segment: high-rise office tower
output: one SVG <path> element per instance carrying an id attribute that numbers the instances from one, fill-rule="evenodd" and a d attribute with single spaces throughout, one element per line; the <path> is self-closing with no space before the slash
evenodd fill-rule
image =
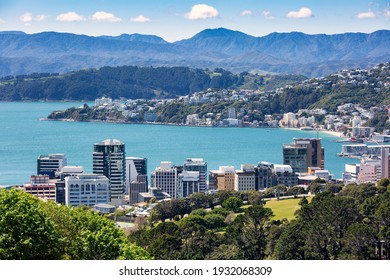
<path id="1" fill-rule="evenodd" d="M 125 192 L 125 144 L 119 140 L 113 139 L 107 139 L 99 143 L 94 143 L 93 162 L 93 173 L 106 176 L 109 180 L 110 192 L 111 203 L 118 205 L 122 204 Z"/>
<path id="2" fill-rule="evenodd" d="M 290 165 L 293 169 L 294 172 L 299 172 L 303 173 L 308 171 L 308 167 L 317 167 L 324 168 L 324 148 L 321 147 L 321 138 L 295 138 L 293 143 L 283 145 L 283 165 Z"/>
<path id="3" fill-rule="evenodd" d="M 148 191 L 147 167 L 147 158 L 130 157 L 126 157 L 126 191 L 129 196 L 129 203 L 132 204 L 139 202 L 139 193 L 144 193 Z"/>
<path id="4" fill-rule="evenodd" d="M 37 174 L 40 175 L 48 175 L 50 179 L 56 178 L 55 177 L 55 172 L 60 171 L 62 167 L 67 165 L 67 160 L 64 154 L 50 154 L 48 155 L 40 155 L 37 160 Z"/>
<path id="5" fill-rule="evenodd" d="M 195 171 L 199 172 L 199 192 L 206 192 L 206 188 L 207 186 L 206 182 L 207 178 L 207 162 L 206 162 L 201 158 L 187 158 L 184 163 L 183 168 L 184 171 Z"/>

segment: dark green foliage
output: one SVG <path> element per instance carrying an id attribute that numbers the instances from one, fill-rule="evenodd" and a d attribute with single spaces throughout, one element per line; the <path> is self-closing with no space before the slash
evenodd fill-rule
<path id="1" fill-rule="evenodd" d="M 266 226 L 268 222 L 273 215 L 271 209 L 258 205 L 246 209 L 244 215 L 239 215 L 227 229 L 227 233 L 228 238 L 234 240 L 234 243 L 239 247 L 243 254 L 245 259 L 258 260 L 264 259 L 266 255 L 265 251 L 267 243 L 266 238 Z"/>
<path id="2" fill-rule="evenodd" d="M 235 212 L 238 212 L 240 208 L 243 204 L 243 203 L 242 199 L 235 197 L 229 197 L 229 198 L 225 200 L 222 204 L 222 206 L 228 210 Z"/>
<path id="3" fill-rule="evenodd" d="M 243 81 L 239 76 L 224 70 L 217 76 L 211 76 L 208 72 L 198 69 L 191 69 L 187 67 L 144 67 L 132 66 L 110 67 L 106 66 L 99 69 L 82 70 L 59 76 L 45 75 L 40 75 L 27 76 L 17 79 L 7 80 L 7 83 L 0 84 L 0 100 L 91 100 L 103 96 L 109 96 L 112 98 L 117 98 L 124 97 L 130 99 L 137 99 L 141 98 L 148 99 L 158 96 L 165 97 L 179 96 L 211 88 L 222 88 L 226 89 L 240 87 Z"/>
<path id="4" fill-rule="evenodd" d="M 387 187 L 390 185 L 390 179 L 388 178 L 383 178 L 378 182 L 378 186 Z"/>
<path id="5" fill-rule="evenodd" d="M 390 129 L 390 125 L 389 118 L 387 110 L 383 110 L 381 111 L 376 113 L 372 119 L 368 120 L 365 124 L 365 126 L 374 127 L 375 127 L 377 132 L 381 133 L 385 130 L 386 130 Z M 386 94 L 390 95 L 390 91 Z"/>
<path id="6" fill-rule="evenodd" d="M 222 215 L 216 214 L 209 214 L 204 217 L 204 218 L 206 225 L 207 228 L 211 230 L 222 228 L 225 226 L 224 219 L 225 219 Z"/>

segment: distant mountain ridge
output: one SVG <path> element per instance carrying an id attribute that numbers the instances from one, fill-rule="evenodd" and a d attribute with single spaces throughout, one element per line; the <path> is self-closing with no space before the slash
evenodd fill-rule
<path id="1" fill-rule="evenodd" d="M 369 34 L 361 33 L 348 33 L 332 35 L 319 34 L 314 36 L 298 32 L 284 33 L 274 33 L 261 37 L 254 37 L 238 31 L 234 31 L 223 28 L 203 30 L 191 38 L 170 43 L 157 36 L 137 34 L 123 34 L 119 36 L 103 36 L 95 37 L 68 33 L 44 32 L 30 35 L 19 31 L 8 31 L 0 32 L 0 76 L 27 74 L 38 72 L 64 73 L 75 70 L 108 66 L 134 65 L 143 66 L 187 66 L 201 68 L 215 68 L 220 67 L 234 72 L 249 71 L 264 71 L 289 74 L 301 74 L 312 77 L 323 76 L 347 68 L 367 68 L 382 62 L 390 61 L 390 30 L 379 30 Z"/>

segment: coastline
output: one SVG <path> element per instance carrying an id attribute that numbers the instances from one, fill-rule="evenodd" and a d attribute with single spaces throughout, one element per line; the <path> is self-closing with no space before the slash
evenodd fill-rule
<path id="1" fill-rule="evenodd" d="M 135 124 L 156 125 L 181 126 L 194 127 L 204 127 L 221 128 L 221 127 L 221 126 L 208 126 L 190 125 L 173 123 L 153 122 L 131 122 L 125 121 L 103 120 L 105 121 L 99 120 L 88 120 L 76 121 L 72 119 L 56 119 L 40 118 L 41 121 L 52 121 L 73 122 L 95 122 L 108 123 L 129 124 Z M 234 128 L 261 128 L 272 129 L 276 128 L 289 130 L 302 131 L 300 128 L 280 127 L 246 127 L 234 126 Z M 340 132 L 333 131 L 327 130 L 318 130 L 318 132 L 324 133 L 340 138 L 344 137 L 342 133 Z M 222 126 L 223 127 L 225 128 L 229 128 L 229 126 Z M 315 131 L 317 130 L 312 130 Z"/>
<path id="2" fill-rule="evenodd" d="M 323 133 L 325 133 L 331 135 L 335 137 L 341 138 L 344 137 L 342 132 L 339 132 L 327 130 L 324 129 L 318 130 L 313 129 L 312 131 L 317 131 Z M 282 127 L 279 127 L 279 128 L 291 130 L 302 131 L 300 128 Z"/>

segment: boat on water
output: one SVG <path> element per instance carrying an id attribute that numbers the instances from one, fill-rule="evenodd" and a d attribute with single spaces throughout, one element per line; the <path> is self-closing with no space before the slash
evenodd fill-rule
<path id="1" fill-rule="evenodd" d="M 351 137 L 347 139 L 336 140 L 335 142 L 342 143 L 362 143 L 364 142 L 363 139 L 352 137 Z"/>

